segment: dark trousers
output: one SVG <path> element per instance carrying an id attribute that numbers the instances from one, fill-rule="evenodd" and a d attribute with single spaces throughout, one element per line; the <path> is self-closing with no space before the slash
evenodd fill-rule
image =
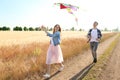
<path id="1" fill-rule="evenodd" d="M 97 60 L 97 52 L 96 54 L 97 48 L 99 43 L 97 42 L 90 42 L 90 46 L 93 58 L 94 60 L 96 58 Z"/>

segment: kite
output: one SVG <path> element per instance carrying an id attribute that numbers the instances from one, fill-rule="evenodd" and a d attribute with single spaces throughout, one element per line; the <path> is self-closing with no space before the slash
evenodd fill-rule
<path id="1" fill-rule="evenodd" d="M 78 26 L 78 19 L 75 15 L 74 13 L 74 11 L 76 11 L 80 8 L 78 6 L 70 5 L 72 4 L 59 3 L 53 3 L 56 5 L 60 6 L 60 9 L 66 9 L 68 13 L 73 14 L 71 15 L 75 16 L 75 21 L 76 21 L 76 22 Z"/>

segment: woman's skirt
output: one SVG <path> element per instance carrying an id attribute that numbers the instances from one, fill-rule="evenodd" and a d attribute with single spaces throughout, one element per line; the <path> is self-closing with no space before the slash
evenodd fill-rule
<path id="1" fill-rule="evenodd" d="M 47 54 L 46 64 L 60 63 L 63 62 L 63 58 L 62 51 L 60 45 L 55 45 L 57 46 L 51 45 L 50 45 L 48 49 Z"/>

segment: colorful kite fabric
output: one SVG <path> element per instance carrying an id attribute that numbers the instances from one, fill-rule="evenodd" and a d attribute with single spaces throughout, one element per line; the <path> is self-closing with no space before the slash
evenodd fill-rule
<path id="1" fill-rule="evenodd" d="M 76 6 L 70 4 L 60 3 L 56 3 L 54 4 L 60 6 L 60 9 L 64 9 L 69 8 L 75 11 L 77 11 L 77 9 L 80 9 L 78 8 L 80 7 Z"/>
<path id="2" fill-rule="evenodd" d="M 75 20 L 78 25 L 78 20 L 76 16 L 74 14 L 73 11 L 77 11 L 79 8 L 80 7 L 76 6 L 70 4 L 60 3 L 56 3 L 54 4 L 60 6 L 60 9 L 66 9 L 68 12 L 69 13 L 73 15 L 74 16 L 75 16 Z"/>

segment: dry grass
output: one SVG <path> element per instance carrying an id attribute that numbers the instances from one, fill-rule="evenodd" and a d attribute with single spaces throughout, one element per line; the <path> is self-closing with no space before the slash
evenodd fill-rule
<path id="1" fill-rule="evenodd" d="M 31 31 L 33 32 L 29 31 L 0 31 L 0 38 L 1 36 L 0 42 L 0 46 L 9 46 L 15 44 L 15 45 L 18 44 L 16 45 L 21 44 L 26 44 L 24 45 L 29 44 L 34 42 L 38 42 L 41 43 L 45 42 L 45 43 L 49 41 L 49 37 L 46 36 L 45 32 L 41 31 Z M 61 35 L 62 39 L 67 38 L 69 38 L 74 37 L 74 38 L 78 37 L 85 38 L 86 32 L 74 31 L 62 31 L 62 34 Z"/>
<path id="2" fill-rule="evenodd" d="M 107 62 L 111 55 L 111 54 L 119 40 L 120 34 L 118 36 L 110 45 L 100 57 L 97 63 L 96 64 L 89 72 L 83 79 L 84 80 L 102 80 L 98 78 L 100 77 L 99 76 L 103 70 L 106 66 L 105 66 Z"/>
<path id="3" fill-rule="evenodd" d="M 29 43 L 19 44 L 14 44 L 5 46 L 1 46 L 0 49 L 0 80 L 23 80 L 26 76 L 28 77 L 36 73 L 39 73 L 40 77 L 45 71 L 45 66 L 46 54 L 49 44 L 49 39 L 44 40 L 44 43 L 40 41 L 33 42 L 35 41 L 33 40 L 38 40 L 38 38 L 37 37 L 40 36 L 40 40 L 41 40 L 41 35 L 37 33 L 40 33 L 38 32 L 32 32 L 34 33 L 32 37 L 30 37 L 29 36 L 30 34 L 26 34 L 31 32 L 25 32 L 27 33 L 23 36 L 20 36 L 22 34 L 19 34 L 19 38 L 18 37 L 17 35 L 16 35 L 18 39 L 23 39 L 27 37 L 31 38 Z M 88 48 L 87 39 L 83 38 L 80 38 L 81 34 L 80 36 L 79 33 L 73 32 L 72 36 L 68 31 L 68 34 L 64 37 L 62 33 L 62 41 L 61 46 L 63 53 L 65 61 L 67 59 L 68 59 L 74 55 L 76 55 L 80 53 Z M 114 35 L 113 33 L 108 33 L 103 35 L 103 40 L 108 38 Z M 14 36 L 12 37 L 8 37 L 11 39 L 15 38 Z M 74 34 L 77 34 L 77 37 L 76 35 L 73 39 Z M 85 36 L 85 32 L 83 36 L 84 38 Z M 42 35 L 45 36 L 45 35 L 46 34 Z M 34 37 L 36 35 L 38 36 Z M 7 39 L 5 36 L 4 39 L 6 38 Z M 68 35 L 69 37 L 66 36 Z M 66 37 L 68 38 L 65 38 Z"/>

